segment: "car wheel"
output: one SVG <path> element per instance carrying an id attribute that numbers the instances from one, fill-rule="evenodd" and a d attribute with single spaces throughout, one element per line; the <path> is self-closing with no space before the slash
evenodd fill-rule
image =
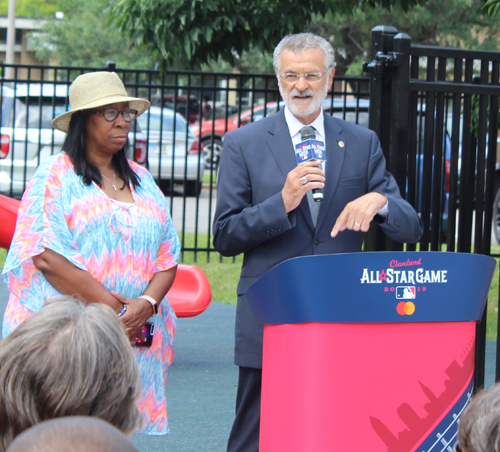
<path id="1" fill-rule="evenodd" d="M 173 185 L 171 188 L 171 181 L 168 179 L 160 179 L 162 180 L 157 180 L 157 184 L 160 189 L 163 193 L 165 196 L 170 195 L 173 191 Z"/>
<path id="2" fill-rule="evenodd" d="M 494 200 L 492 217 L 493 219 L 493 230 L 495 238 L 498 244 L 500 244 L 500 188 L 498 188 L 496 192 L 495 200 Z"/>
<path id="3" fill-rule="evenodd" d="M 193 180 L 195 181 L 185 181 L 184 184 L 184 195 L 187 196 L 199 196 L 201 193 L 202 188 L 202 184 L 201 181 Z"/>
<path id="4" fill-rule="evenodd" d="M 214 139 L 212 144 L 212 139 L 210 138 L 202 141 L 201 145 L 202 149 L 202 153 L 206 168 L 213 168 L 215 171 L 218 167 L 223 147 L 222 141 L 218 139 Z"/>

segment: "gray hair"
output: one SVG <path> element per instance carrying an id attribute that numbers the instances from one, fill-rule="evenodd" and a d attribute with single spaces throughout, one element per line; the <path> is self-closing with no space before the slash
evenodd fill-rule
<path id="1" fill-rule="evenodd" d="M 122 323 L 110 307 L 99 303 L 87 304 L 69 297 L 62 297 L 41 308 L 0 342 L 0 452 L 4 450 L 15 437 L 28 428 L 43 421 L 59 417 L 80 415 L 98 417 L 109 422 L 120 430 L 127 433 L 132 431 L 141 424 L 142 416 L 136 404 L 141 388 L 140 376 L 136 360 Z"/>
<path id="2" fill-rule="evenodd" d="M 475 395 L 471 402 L 460 417 L 458 432 L 458 442 L 456 450 L 462 452 L 500 452 L 500 383 L 493 387 L 482 391 Z"/>
<path id="3" fill-rule="evenodd" d="M 282 52 L 287 49 L 295 53 L 299 53 L 309 49 L 313 49 L 320 48 L 325 53 L 325 65 L 327 68 L 334 67 L 336 65 L 334 53 L 334 49 L 326 39 L 312 33 L 300 33 L 298 34 L 293 34 L 285 36 L 275 48 L 273 58 L 273 65 L 276 72 L 279 72 L 280 62 Z"/>
<path id="4" fill-rule="evenodd" d="M 45 421 L 30 428 L 15 438 L 6 451 L 9 452 L 124 452 L 138 452 L 132 442 L 119 430 L 108 423 L 95 417 L 71 416 Z"/>

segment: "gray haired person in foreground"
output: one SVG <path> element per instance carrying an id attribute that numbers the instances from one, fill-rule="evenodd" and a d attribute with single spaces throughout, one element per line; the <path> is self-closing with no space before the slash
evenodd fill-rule
<path id="1" fill-rule="evenodd" d="M 138 452 L 132 442 L 119 430 L 108 423 L 97 418 L 78 416 L 67 417 L 55 419 L 43 422 L 27 430 L 17 437 L 8 448 L 6 452 Z"/>
<path id="2" fill-rule="evenodd" d="M 136 403 L 140 394 L 141 382 L 137 364 L 123 325 L 117 315 L 110 307 L 99 303 L 85 304 L 68 296 L 45 305 L 0 342 L 0 452 L 4 452 L 15 437 L 31 427 L 46 420 L 68 416 L 93 416 L 105 420 L 126 434 L 130 434 L 141 425 L 142 417 Z"/>
<path id="3" fill-rule="evenodd" d="M 500 384 L 496 384 L 495 386 L 477 393 L 463 413 L 460 418 L 458 432 L 458 442 L 454 449 L 458 452 L 500 452 Z"/>

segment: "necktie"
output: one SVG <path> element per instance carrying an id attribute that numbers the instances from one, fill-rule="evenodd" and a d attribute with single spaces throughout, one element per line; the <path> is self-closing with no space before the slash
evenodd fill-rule
<path id="1" fill-rule="evenodd" d="M 316 229 L 317 219 L 319 214 L 319 210 L 322 203 L 314 201 L 311 189 L 307 193 L 307 197 L 310 210 L 313 224 Z M 312 126 L 307 126 L 300 129 L 301 136 L 301 140 L 305 139 L 306 134 L 311 138 L 315 138 L 315 130 Z"/>

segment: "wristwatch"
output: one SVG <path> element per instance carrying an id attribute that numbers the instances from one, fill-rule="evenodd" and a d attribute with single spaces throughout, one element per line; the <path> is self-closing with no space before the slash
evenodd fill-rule
<path id="1" fill-rule="evenodd" d="M 153 309 L 153 315 L 157 315 L 158 313 L 158 303 L 151 297 L 147 295 L 142 295 L 137 298 L 142 299 L 143 299 L 149 302 L 151 305 Z"/>

